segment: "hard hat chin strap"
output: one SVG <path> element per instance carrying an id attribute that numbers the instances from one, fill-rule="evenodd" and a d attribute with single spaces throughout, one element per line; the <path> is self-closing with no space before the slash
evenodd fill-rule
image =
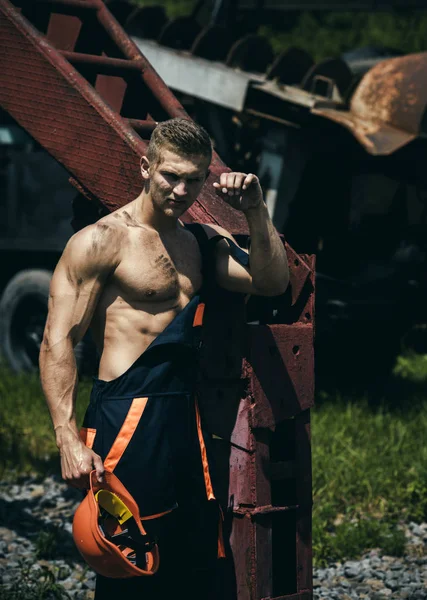
<path id="1" fill-rule="evenodd" d="M 146 534 L 142 534 L 133 517 L 127 521 L 127 528 L 120 532 L 111 535 L 104 531 L 104 534 L 107 540 L 117 545 L 124 545 L 133 549 L 137 552 L 148 552 L 152 550 L 157 541 L 156 539 L 151 537 Z"/>

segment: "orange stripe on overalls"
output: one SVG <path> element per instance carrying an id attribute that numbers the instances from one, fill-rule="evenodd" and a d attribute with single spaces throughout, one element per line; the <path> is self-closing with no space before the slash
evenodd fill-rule
<path id="1" fill-rule="evenodd" d="M 148 397 L 136 398 L 133 400 L 124 422 L 106 458 L 104 462 L 104 467 L 108 470 L 112 472 L 121 458 L 129 443 L 138 424 L 143 413 L 148 400 Z"/>
<path id="2" fill-rule="evenodd" d="M 201 419 L 197 399 L 196 397 L 195 403 L 197 430 L 201 453 L 202 462 L 203 468 L 203 472 L 206 490 L 208 500 L 214 500 L 215 498 L 212 485 L 207 457 L 207 453 L 202 431 L 201 426 Z"/>
<path id="3" fill-rule="evenodd" d="M 202 325 L 203 323 L 204 312 L 205 308 L 205 304 L 203 303 L 199 303 L 196 309 L 193 322 L 193 327 L 197 327 Z"/>

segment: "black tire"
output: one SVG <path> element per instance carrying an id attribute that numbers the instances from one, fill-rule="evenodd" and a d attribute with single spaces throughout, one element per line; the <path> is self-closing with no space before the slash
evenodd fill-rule
<path id="1" fill-rule="evenodd" d="M 39 269 L 21 271 L 12 278 L 4 290 L 0 302 L 0 347 L 4 358 L 9 366 L 16 372 L 38 370 L 38 360 L 48 309 L 49 289 L 52 275 L 50 271 Z M 91 345 L 85 339 L 76 346 L 75 352 L 79 373 L 83 372 L 83 366 L 95 361 L 87 361 L 87 354 L 93 354 L 93 348 L 86 348 Z"/>

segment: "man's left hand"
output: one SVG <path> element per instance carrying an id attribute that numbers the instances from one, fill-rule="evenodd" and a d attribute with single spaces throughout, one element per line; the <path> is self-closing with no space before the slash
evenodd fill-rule
<path id="1" fill-rule="evenodd" d="M 230 172 L 221 174 L 219 183 L 214 183 L 213 185 L 216 191 L 217 195 L 234 208 L 240 211 L 245 212 L 252 209 L 257 208 L 263 204 L 263 196 L 261 187 L 257 176 L 251 173 Z"/>

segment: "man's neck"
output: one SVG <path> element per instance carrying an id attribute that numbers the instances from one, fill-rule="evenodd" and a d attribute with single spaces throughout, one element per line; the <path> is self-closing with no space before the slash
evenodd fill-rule
<path id="1" fill-rule="evenodd" d="M 160 233 L 171 233 L 177 230 L 179 222 L 177 218 L 168 217 L 161 212 L 155 210 L 150 194 L 143 190 L 139 196 L 134 200 L 134 212 L 133 217 L 140 223 L 154 229 Z"/>

